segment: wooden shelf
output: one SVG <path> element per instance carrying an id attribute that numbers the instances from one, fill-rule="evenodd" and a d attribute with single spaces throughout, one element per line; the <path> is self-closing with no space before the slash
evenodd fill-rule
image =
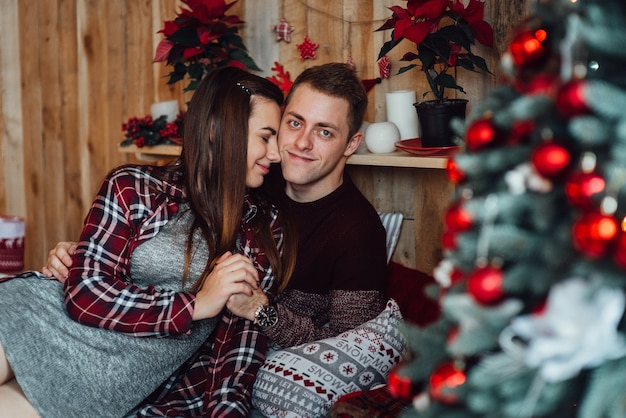
<path id="1" fill-rule="evenodd" d="M 354 154 L 348 159 L 347 163 L 351 165 L 393 167 L 425 168 L 440 169 L 445 169 L 447 157 L 437 157 L 419 156 L 413 155 L 404 151 L 398 150 L 392 153 L 382 154 L 364 153 Z M 181 146 L 177 145 L 165 145 L 138 147 L 134 145 L 128 146 L 119 146 L 118 150 L 123 153 L 135 153 L 136 157 L 140 160 L 148 162 L 154 162 L 178 155 L 181 150 Z"/>

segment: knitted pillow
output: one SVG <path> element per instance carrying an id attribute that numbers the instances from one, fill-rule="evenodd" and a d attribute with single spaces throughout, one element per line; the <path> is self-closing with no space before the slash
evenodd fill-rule
<path id="1" fill-rule="evenodd" d="M 270 353 L 260 370 L 253 388 L 252 403 L 257 410 L 267 417 L 316 417 L 325 416 L 335 401 L 344 394 L 370 389 L 386 382 L 388 372 L 406 353 L 407 343 L 398 326 L 402 319 L 398 306 L 391 298 L 387 303 L 385 310 L 375 318 L 352 330 L 344 332 L 339 336 L 276 351 Z"/>

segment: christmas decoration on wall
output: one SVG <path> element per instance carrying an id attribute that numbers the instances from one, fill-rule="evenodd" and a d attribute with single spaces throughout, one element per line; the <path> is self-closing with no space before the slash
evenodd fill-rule
<path id="1" fill-rule="evenodd" d="M 284 66 L 278 62 L 274 62 L 274 66 L 271 70 L 275 72 L 276 74 L 266 78 L 278 86 L 283 92 L 285 96 L 289 93 L 293 85 L 293 81 L 291 80 L 291 76 L 289 72 L 284 70 Z"/>
<path id="2" fill-rule="evenodd" d="M 512 30 L 510 43 L 499 60 L 505 79 L 480 103 L 474 105 L 465 123 L 455 125 L 466 146 L 447 163 L 447 176 L 457 185 L 444 219 L 443 258 L 433 273 L 438 285 L 430 294 L 438 296 L 442 310 L 440 319 L 424 328 L 406 325 L 406 333 L 413 355 L 394 372 L 397 394 L 414 397 L 413 405 L 401 417 L 438 418 L 614 418 L 626 416 L 626 107 L 626 3 L 622 0 L 546 0 L 536 3 L 531 14 Z M 423 403 L 423 393 L 416 396 L 410 388 L 427 388 L 429 402 Z"/>
<path id="3" fill-rule="evenodd" d="M 275 40 L 278 41 L 284 40 L 285 42 L 290 43 L 291 41 L 291 33 L 295 31 L 295 28 L 288 23 L 285 17 L 283 17 L 278 24 L 275 25 L 273 29 L 275 33 Z"/>
<path id="4" fill-rule="evenodd" d="M 356 70 L 356 66 L 353 59 L 351 55 L 350 55 L 347 60 L 346 63 L 348 65 L 354 70 Z"/>
<path id="5" fill-rule="evenodd" d="M 311 41 L 308 35 L 303 39 L 305 40 L 301 44 L 297 44 L 297 47 L 300 51 L 300 55 L 302 60 L 309 59 L 316 59 L 316 50 L 320 45 Z"/>
<path id="6" fill-rule="evenodd" d="M 387 56 L 385 55 L 378 61 L 378 65 L 381 78 L 385 79 L 390 77 L 391 65 L 391 64 Z"/>

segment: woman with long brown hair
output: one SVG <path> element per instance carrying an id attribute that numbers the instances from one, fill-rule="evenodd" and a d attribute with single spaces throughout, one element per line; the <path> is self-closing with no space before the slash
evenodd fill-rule
<path id="1" fill-rule="evenodd" d="M 286 230 L 278 210 L 253 189 L 261 185 L 270 165 L 280 161 L 276 142 L 283 93 L 269 81 L 230 66 L 208 74 L 194 94 L 185 119 L 183 150 L 179 160 L 166 167 L 129 165 L 114 169 L 105 179 L 87 215 L 69 276 L 64 284 L 33 271 L 0 280 L 0 412 L 15 416 L 124 416 L 200 348 L 207 345 L 221 354 L 225 347 L 240 347 L 240 351 L 214 357 L 221 365 L 230 364 L 228 371 L 252 376 L 262 361 L 266 341 L 253 324 L 224 311 L 229 297 L 238 293 L 249 294 L 259 287 L 272 294 L 285 286 L 294 266 L 293 237 Z M 219 340 L 209 338 L 216 330 Z"/>

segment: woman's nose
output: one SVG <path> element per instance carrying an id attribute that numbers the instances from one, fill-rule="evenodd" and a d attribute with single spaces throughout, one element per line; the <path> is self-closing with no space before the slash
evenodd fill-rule
<path id="1" fill-rule="evenodd" d="M 281 160 L 277 142 L 274 138 L 274 140 L 269 141 L 266 155 L 268 159 L 272 162 L 280 162 Z"/>

